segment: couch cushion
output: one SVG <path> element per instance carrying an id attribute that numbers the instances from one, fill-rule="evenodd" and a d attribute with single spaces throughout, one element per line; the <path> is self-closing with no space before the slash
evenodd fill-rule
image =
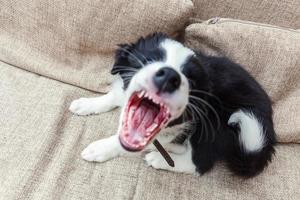
<path id="1" fill-rule="evenodd" d="M 274 118 L 275 126 L 279 141 L 284 142 L 300 142 L 300 72 L 299 68 L 300 60 L 300 32 L 290 29 L 286 29 L 274 26 L 230 19 L 223 19 L 215 18 L 206 22 L 200 23 L 195 22 L 187 27 L 185 40 L 187 45 L 192 48 L 208 53 L 206 54 L 222 55 L 226 56 L 245 67 L 262 85 L 272 99 L 274 110 Z"/>
<path id="2" fill-rule="evenodd" d="M 33 72 L 38 73 L 59 80 L 97 91 L 105 92 L 111 79 L 108 72 L 113 61 L 113 53 L 112 52 L 118 43 L 130 42 L 140 37 L 156 31 L 161 31 L 170 34 L 174 34 L 184 26 L 192 14 L 193 5 L 190 0 L 153 0 L 149 1 L 137 0 L 128 1 L 126 0 L 66 0 L 44 1 L 34 0 L 29 2 L 25 0 L 0 1 L 0 60 Z"/>
<path id="3" fill-rule="evenodd" d="M 275 25 L 297 29 L 300 28 L 300 0 L 250 0 L 252 1 L 244 0 L 193 0 L 195 7 L 196 17 L 205 20 L 215 17 L 232 18 L 251 21 Z"/>
<path id="4" fill-rule="evenodd" d="M 95 96 L 96 94 L 10 66 L 0 62 L 0 182 L 0 199 L 6 200 L 15 199 L 45 200 L 68 199 L 131 200 L 147 199 L 145 200 L 162 199 L 170 200 L 179 199 L 222 199 L 226 200 L 239 199 L 299 199 L 300 193 L 300 145 L 277 145 L 277 154 L 269 167 L 261 175 L 246 181 L 231 175 L 222 164 L 218 164 L 212 171 L 202 176 L 180 174 L 156 170 L 146 166 L 141 157 L 122 157 L 102 163 L 91 163 L 80 159 L 80 152 L 91 142 L 114 134 L 117 129 L 119 110 L 99 115 L 83 117 L 72 115 L 68 110 L 71 101 L 82 96 Z"/>

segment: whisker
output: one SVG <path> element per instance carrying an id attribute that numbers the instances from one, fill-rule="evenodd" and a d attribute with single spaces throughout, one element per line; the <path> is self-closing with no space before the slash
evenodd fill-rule
<path id="1" fill-rule="evenodd" d="M 199 143 L 202 140 L 203 132 L 204 129 L 205 137 L 206 139 L 207 137 L 208 131 L 207 127 L 206 122 L 201 113 L 202 112 L 197 111 L 199 110 L 195 105 L 190 102 L 188 105 L 190 105 L 192 110 L 194 110 L 197 114 L 198 115 L 201 122 L 201 133 L 200 137 L 198 141 Z"/>
<path id="2" fill-rule="evenodd" d="M 133 72 L 138 72 L 138 70 L 136 70 L 132 68 L 133 69 L 129 68 L 126 69 L 122 68 L 118 68 L 113 70 L 117 72 L 121 72 L 125 71 L 126 73 L 126 71 Z"/>
<path id="3" fill-rule="evenodd" d="M 203 113 L 204 119 L 205 117 L 207 121 L 210 128 L 211 132 L 210 132 L 212 136 L 211 141 L 211 143 L 214 142 L 216 133 L 216 131 L 213 126 L 210 119 L 207 117 L 208 116 Z M 208 138 L 209 137 L 205 138 L 208 139 Z M 205 141 L 207 141 L 206 139 Z"/>
<path id="4" fill-rule="evenodd" d="M 124 72 L 119 75 L 123 78 L 123 79 L 127 77 L 132 78 L 136 73 L 136 72 L 128 70 L 120 70 L 115 72 L 118 72 L 116 73 L 122 72 Z"/>
<path id="5" fill-rule="evenodd" d="M 130 81 L 132 77 L 123 77 L 123 80 L 126 82 L 130 82 Z"/>
<path id="6" fill-rule="evenodd" d="M 198 140 L 198 144 L 202 139 L 202 137 L 207 130 L 207 128 L 205 120 L 201 117 L 200 119 L 201 123 L 201 130 L 200 134 L 201 132 L 199 139 Z"/>
<path id="7" fill-rule="evenodd" d="M 191 89 L 193 90 L 189 90 L 192 92 L 204 94 L 214 98 L 218 101 L 218 104 L 219 102 L 222 106 L 222 103 L 220 99 L 218 97 L 211 93 L 203 90 L 199 90 Z"/>
<path id="8" fill-rule="evenodd" d="M 126 76 L 134 76 L 132 75 L 136 74 L 136 72 L 132 72 L 128 71 L 130 72 L 123 73 L 119 75 Z"/>
<path id="9" fill-rule="evenodd" d="M 201 102 L 210 108 L 214 114 L 217 120 L 217 128 L 219 129 L 221 125 L 220 118 L 218 114 L 214 108 L 206 101 L 201 98 L 191 95 L 188 96 L 191 98 L 197 100 Z"/>
<path id="10" fill-rule="evenodd" d="M 133 74 L 122 74 L 121 77 L 124 78 L 132 78 L 133 76 Z"/>
<path id="11" fill-rule="evenodd" d="M 205 141 L 207 141 L 209 132 L 209 130 L 207 126 L 207 123 L 208 119 L 205 114 L 206 113 L 204 113 L 195 105 L 190 102 L 191 105 L 193 105 L 194 109 L 197 110 L 197 111 L 201 117 L 202 120 L 200 121 L 203 123 L 205 131 Z M 203 140 L 202 139 L 202 135 L 200 139 L 199 137 L 199 141 Z M 211 125 L 210 128 L 211 130 Z"/>
<path id="12" fill-rule="evenodd" d="M 139 52 L 134 49 L 134 53 L 135 52 L 144 58 L 147 63 L 149 62 L 149 61 L 143 54 Z M 150 61 L 153 62 L 152 58 Z"/>
<path id="13" fill-rule="evenodd" d="M 186 110 L 185 110 L 182 115 L 183 121 L 184 122 L 188 121 L 187 120 L 186 115 Z"/>
<path id="14" fill-rule="evenodd" d="M 123 77 L 123 80 L 127 81 L 128 79 L 130 81 L 132 78 L 133 77 Z"/>
<path id="15" fill-rule="evenodd" d="M 135 74 L 135 72 L 124 72 L 119 75 L 121 76 L 134 76 Z"/>
<path id="16" fill-rule="evenodd" d="M 133 78 L 131 77 L 123 77 L 123 80 L 125 81 L 129 81 Z"/>
<path id="17" fill-rule="evenodd" d="M 120 49 L 126 52 L 130 55 L 142 66 L 144 66 L 144 65 L 141 61 L 140 59 L 139 59 L 132 53 L 126 49 L 122 47 L 120 47 Z"/>
<path id="18" fill-rule="evenodd" d="M 212 135 L 211 142 L 214 142 L 215 138 L 215 136 L 217 132 L 214 128 L 211 121 L 205 113 L 200 109 L 198 109 L 198 113 L 199 111 L 206 120 L 209 124 L 209 125 L 211 132 Z M 207 136 L 206 140 L 206 142 L 208 138 Z M 196 105 L 193 106 L 197 107 Z M 193 103 L 191 102 L 190 102 L 191 104 Z"/>
<path id="19" fill-rule="evenodd" d="M 213 126 L 211 121 L 207 115 L 208 114 L 206 114 L 200 109 L 197 110 L 203 115 L 203 116 L 207 121 L 209 124 L 210 129 L 211 131 L 212 137 L 211 141 L 212 143 L 215 139 L 216 131 L 214 127 Z M 191 101 L 195 100 L 193 101 L 197 102 L 196 100 L 192 99 L 191 100 Z M 203 106 L 203 104 L 199 102 L 197 103 L 200 103 L 201 106 Z M 191 102 L 190 102 L 191 104 L 193 103 Z M 208 139 L 207 137 L 206 139 Z M 196 108 L 196 105 L 195 106 Z"/>
<path id="20" fill-rule="evenodd" d="M 139 70 L 134 67 L 129 65 L 128 66 L 118 65 L 113 66 L 116 68 L 123 69 L 129 69 L 127 68 L 137 71 Z"/>
<path id="21" fill-rule="evenodd" d="M 130 72 L 121 74 L 123 76 L 131 76 L 131 77 L 136 73 L 132 72 Z"/>
<path id="22" fill-rule="evenodd" d="M 189 109 L 190 113 L 191 117 L 192 117 L 192 121 L 197 121 L 197 118 L 196 118 L 192 108 L 188 107 L 190 110 Z M 189 106 L 189 105 L 188 104 L 188 106 Z"/>

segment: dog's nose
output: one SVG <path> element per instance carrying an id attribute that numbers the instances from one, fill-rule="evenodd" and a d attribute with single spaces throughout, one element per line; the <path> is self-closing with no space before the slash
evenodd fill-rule
<path id="1" fill-rule="evenodd" d="M 156 86 L 159 92 L 169 92 L 169 93 L 173 92 L 177 89 L 179 88 L 181 81 L 180 75 L 173 69 L 169 67 L 163 67 L 156 72 L 153 78 L 154 85 Z"/>

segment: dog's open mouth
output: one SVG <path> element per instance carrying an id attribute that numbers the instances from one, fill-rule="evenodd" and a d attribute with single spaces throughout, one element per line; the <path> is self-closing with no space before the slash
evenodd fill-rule
<path id="1" fill-rule="evenodd" d="M 150 94 L 145 91 L 142 91 L 133 93 L 129 100 L 124 112 L 122 124 L 122 129 L 120 135 L 120 142 L 124 148 L 130 151 L 139 151 L 143 149 L 155 136 L 160 130 L 169 120 L 171 116 L 168 107 L 161 101 L 159 97 Z"/>

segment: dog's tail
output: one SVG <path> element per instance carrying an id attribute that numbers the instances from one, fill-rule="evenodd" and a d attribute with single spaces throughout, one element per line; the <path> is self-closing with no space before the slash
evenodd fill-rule
<path id="1" fill-rule="evenodd" d="M 270 162 L 275 151 L 274 148 L 274 144 L 276 143 L 275 132 L 274 133 L 272 118 L 266 114 L 261 113 L 257 110 L 239 110 L 231 115 L 229 119 L 228 124 L 233 127 L 237 137 L 235 137 L 234 146 L 232 150 L 226 157 L 228 164 L 229 168 L 236 174 L 246 177 L 252 177 L 256 175 L 262 171 L 268 164 Z"/>

